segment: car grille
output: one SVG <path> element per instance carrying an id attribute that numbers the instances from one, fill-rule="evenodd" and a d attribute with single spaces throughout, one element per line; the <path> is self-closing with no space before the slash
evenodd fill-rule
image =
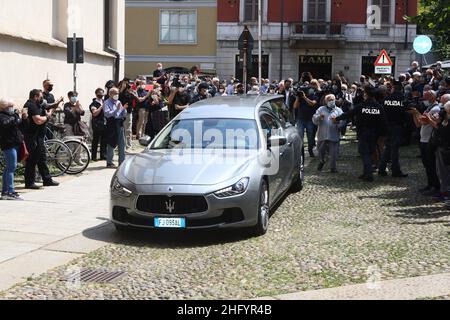
<path id="1" fill-rule="evenodd" d="M 173 196 L 171 197 L 159 195 L 143 195 L 138 198 L 136 207 L 139 211 L 147 213 L 158 214 L 171 215 L 188 214 L 204 212 L 208 210 L 208 205 L 205 198 L 202 196 Z"/>

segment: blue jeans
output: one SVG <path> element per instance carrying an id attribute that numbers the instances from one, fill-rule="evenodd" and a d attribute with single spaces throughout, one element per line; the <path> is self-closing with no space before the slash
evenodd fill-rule
<path id="1" fill-rule="evenodd" d="M 125 160 L 125 132 L 123 127 L 120 127 L 118 134 L 118 139 L 117 144 L 118 142 L 119 156 L 119 165 L 123 163 Z M 107 164 L 112 166 L 113 162 L 114 152 L 115 148 L 111 147 L 108 143 L 107 148 Z"/>
<path id="2" fill-rule="evenodd" d="M 298 128 L 301 139 L 304 141 L 304 134 L 306 129 L 308 144 L 308 149 L 311 154 L 316 144 L 315 141 L 315 132 L 316 134 L 314 122 L 300 119 L 298 121 Z"/>
<path id="3" fill-rule="evenodd" d="M 6 163 L 6 166 L 2 177 L 3 181 L 2 186 L 2 193 L 13 193 L 15 192 L 14 185 L 14 176 L 17 166 L 19 150 L 18 146 L 17 148 L 13 148 L 8 150 L 3 151 Z"/>

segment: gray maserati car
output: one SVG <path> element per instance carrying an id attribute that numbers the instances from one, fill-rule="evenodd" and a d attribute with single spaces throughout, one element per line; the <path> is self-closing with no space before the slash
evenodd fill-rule
<path id="1" fill-rule="evenodd" d="M 247 228 L 253 235 L 264 235 L 268 229 L 271 210 L 289 191 L 300 191 L 303 186 L 303 143 L 295 126 L 292 115 L 281 96 L 248 96 L 219 97 L 202 101 L 192 105 L 169 123 L 146 147 L 145 151 L 129 158 L 118 168 L 111 182 L 111 220 L 119 231 L 126 231 L 132 228 L 165 229 L 194 229 Z"/>

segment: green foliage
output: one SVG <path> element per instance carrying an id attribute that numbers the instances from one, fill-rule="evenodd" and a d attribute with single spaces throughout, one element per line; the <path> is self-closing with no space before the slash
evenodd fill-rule
<path id="1" fill-rule="evenodd" d="M 409 22 L 417 24 L 422 33 L 434 36 L 434 51 L 442 57 L 450 57 L 450 34 L 449 30 L 450 24 L 450 0 L 419 0 L 419 10 L 417 16 L 407 17 Z"/>

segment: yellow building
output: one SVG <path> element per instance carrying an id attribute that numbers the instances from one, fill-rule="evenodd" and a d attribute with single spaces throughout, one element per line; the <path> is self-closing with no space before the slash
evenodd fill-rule
<path id="1" fill-rule="evenodd" d="M 191 0 L 173 1 L 167 0 L 163 1 L 149 0 L 126 0 L 125 35 L 125 72 L 127 77 L 134 78 L 139 75 L 151 76 L 157 63 L 162 63 L 164 68 L 177 67 L 190 69 L 197 64 L 203 72 L 214 73 L 216 68 L 217 0 Z"/>

